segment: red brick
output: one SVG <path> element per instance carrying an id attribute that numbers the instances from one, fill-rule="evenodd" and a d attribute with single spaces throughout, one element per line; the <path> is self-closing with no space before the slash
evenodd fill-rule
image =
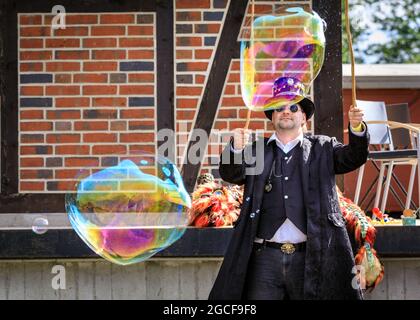
<path id="1" fill-rule="evenodd" d="M 89 131 L 104 130 L 108 130 L 108 121 L 95 121 L 89 120 L 91 121 L 79 121 L 74 123 L 74 130 L 81 131 Z"/>
<path id="2" fill-rule="evenodd" d="M 80 41 L 79 39 L 67 38 L 60 38 L 56 39 L 46 39 L 46 47 L 49 48 L 59 48 L 76 47 L 80 47 Z"/>
<path id="3" fill-rule="evenodd" d="M 55 107 L 61 107 L 65 108 L 70 107 L 88 107 L 90 104 L 90 100 L 89 98 L 81 97 L 72 97 L 68 98 L 56 98 L 55 101 Z"/>
<path id="4" fill-rule="evenodd" d="M 45 179 L 52 178 L 53 176 L 53 171 L 51 170 L 44 170 L 40 169 L 42 170 L 20 170 L 20 179 Z"/>
<path id="5" fill-rule="evenodd" d="M 221 105 L 224 106 L 235 106 L 240 107 L 245 106 L 243 99 L 240 97 L 223 97 Z"/>
<path id="6" fill-rule="evenodd" d="M 210 8 L 210 0 L 193 0 L 195 1 L 187 0 L 177 0 L 176 3 L 176 9 L 191 9 L 206 8 Z"/>
<path id="7" fill-rule="evenodd" d="M 77 24 L 75 25 L 84 24 L 94 24 L 98 23 L 98 16 L 96 15 L 90 15 L 86 14 L 86 15 L 81 14 L 77 13 L 79 14 L 67 14 L 66 17 L 66 24 Z"/>
<path id="8" fill-rule="evenodd" d="M 251 121 L 249 124 L 249 129 L 254 130 L 264 130 L 265 128 L 265 122 L 267 121 Z"/>
<path id="9" fill-rule="evenodd" d="M 251 111 L 251 115 L 250 118 L 253 119 L 266 119 L 264 112 L 260 111 L 260 112 Z M 245 119 L 247 118 L 248 110 L 249 109 L 245 109 L 241 108 L 239 111 L 239 117 Z"/>
<path id="10" fill-rule="evenodd" d="M 52 58 L 52 51 L 21 51 L 20 54 L 20 60 L 51 60 Z"/>
<path id="11" fill-rule="evenodd" d="M 120 143 L 127 143 L 134 142 L 132 143 L 145 142 L 154 142 L 155 140 L 155 134 L 153 133 L 123 133 L 121 134 L 120 135 Z"/>
<path id="12" fill-rule="evenodd" d="M 154 34 L 153 30 L 153 26 L 128 26 L 128 35 L 148 35 L 152 35 Z"/>
<path id="13" fill-rule="evenodd" d="M 66 29 L 58 29 L 54 30 L 54 36 L 88 36 L 89 32 L 87 25 L 86 27 L 77 26 L 79 27 L 70 27 L 66 26 Z"/>
<path id="14" fill-rule="evenodd" d="M 110 130 L 115 131 L 126 131 L 127 129 L 127 122 L 125 121 L 111 121 L 110 123 L 111 127 Z"/>
<path id="15" fill-rule="evenodd" d="M 91 36 L 108 36 L 125 35 L 125 27 L 123 26 L 92 26 L 91 29 Z"/>
<path id="16" fill-rule="evenodd" d="M 29 158 L 20 158 L 20 167 L 43 167 L 44 165 L 44 158 L 39 158 L 31 157 Z"/>
<path id="17" fill-rule="evenodd" d="M 57 83 L 71 83 L 72 81 L 71 82 L 72 77 L 71 74 L 55 74 L 54 77 L 54 82 Z"/>
<path id="18" fill-rule="evenodd" d="M 87 143 L 108 142 L 117 142 L 117 134 L 111 133 L 88 133 L 83 135 L 83 142 Z"/>
<path id="19" fill-rule="evenodd" d="M 93 98 L 93 105 L 94 107 L 98 106 L 115 107 L 125 107 L 127 104 L 127 98 Z"/>
<path id="20" fill-rule="evenodd" d="M 230 72 L 231 71 L 240 71 L 240 61 L 232 61 L 231 68 Z"/>
<path id="21" fill-rule="evenodd" d="M 195 52 L 195 58 L 198 59 L 210 59 L 212 54 L 213 50 L 203 49 L 196 49 Z"/>
<path id="22" fill-rule="evenodd" d="M 218 114 L 218 118 L 237 118 L 237 110 L 233 109 L 226 109 L 224 110 L 219 110 Z"/>
<path id="23" fill-rule="evenodd" d="M 19 21 L 20 25 L 41 25 L 42 23 L 42 16 L 40 15 L 34 15 L 30 14 L 32 15 L 21 15 Z"/>
<path id="24" fill-rule="evenodd" d="M 59 96 L 66 95 L 79 95 L 80 93 L 80 87 L 78 86 L 61 85 L 58 85 L 54 86 L 47 86 L 46 89 L 46 95 L 61 95 Z"/>
<path id="25" fill-rule="evenodd" d="M 271 12 L 272 10 L 273 9 L 271 3 L 270 5 L 256 4 L 254 7 L 254 13 L 261 13 L 266 14 L 267 12 Z M 249 6 L 249 14 L 253 13 L 252 12 L 252 8 L 253 7 Z"/>
<path id="26" fill-rule="evenodd" d="M 20 95 L 25 96 L 42 96 L 43 94 L 43 87 L 41 86 L 21 86 L 20 89 Z"/>
<path id="27" fill-rule="evenodd" d="M 81 115 L 79 110 L 53 110 L 51 111 L 47 111 L 47 119 L 56 119 L 61 120 L 76 119 L 80 119 Z"/>
<path id="28" fill-rule="evenodd" d="M 51 28 L 49 27 L 42 27 L 38 26 L 36 27 L 21 27 L 20 30 L 20 36 L 23 37 L 46 37 L 50 36 L 50 32 Z"/>
<path id="29" fill-rule="evenodd" d="M 100 24 L 119 24 L 134 23 L 135 21 L 135 15 L 133 14 L 101 14 L 100 17 Z"/>
<path id="30" fill-rule="evenodd" d="M 224 130 L 228 128 L 228 122 L 226 121 L 216 121 L 214 125 L 214 128 L 220 130 Z"/>
<path id="31" fill-rule="evenodd" d="M 117 94 L 117 86 L 105 85 L 86 85 L 84 86 L 83 87 L 83 95 L 106 95 Z"/>
<path id="32" fill-rule="evenodd" d="M 75 145 L 59 145 L 55 147 L 55 153 L 56 155 L 75 154 L 81 154 L 85 155 L 86 154 L 90 154 L 90 148 L 91 147 L 78 144 L 73 144 Z"/>
<path id="33" fill-rule="evenodd" d="M 129 130 L 154 130 L 155 128 L 155 122 L 153 121 L 129 121 Z"/>
<path id="34" fill-rule="evenodd" d="M 53 126 L 52 127 L 52 122 L 21 122 L 20 125 L 20 130 L 23 131 L 51 131 Z"/>
<path id="35" fill-rule="evenodd" d="M 246 123 L 246 121 L 230 121 L 229 124 L 229 130 L 232 130 L 238 128 L 244 128 L 244 127 Z"/>
<path id="36" fill-rule="evenodd" d="M 155 154 L 156 150 L 156 149 L 154 145 L 130 145 L 129 147 L 129 151 L 130 155 L 132 153 L 136 154 L 137 153 L 142 153 L 146 152 L 148 153 Z"/>
<path id="37" fill-rule="evenodd" d="M 83 111 L 83 118 L 86 119 L 116 119 L 118 116 L 118 111 L 114 109 L 102 109 L 96 110 L 88 109 Z"/>
<path id="38" fill-rule="evenodd" d="M 240 73 L 230 73 L 228 77 L 228 82 L 230 83 L 234 82 L 235 83 L 239 83 L 240 81 Z"/>
<path id="39" fill-rule="evenodd" d="M 182 96 L 200 96 L 202 91 L 202 87 L 177 87 L 176 92 L 177 95 Z"/>
<path id="40" fill-rule="evenodd" d="M 79 177 L 83 172 L 87 175 L 89 175 L 89 170 L 85 170 L 73 169 L 74 170 L 68 169 L 56 169 L 55 172 L 55 179 L 73 179 Z M 72 154 L 70 153 L 62 153 L 65 154 Z"/>
<path id="41" fill-rule="evenodd" d="M 69 59 L 74 60 L 85 59 L 89 59 L 89 51 L 87 50 L 68 50 L 64 51 L 56 51 L 55 56 L 56 59 Z"/>
<path id="42" fill-rule="evenodd" d="M 100 62 L 84 62 L 83 67 L 83 71 L 117 71 L 118 69 L 118 62 L 102 61 Z"/>
<path id="43" fill-rule="evenodd" d="M 189 12 L 183 11 L 185 12 L 177 12 L 176 15 L 176 20 L 177 22 L 186 21 L 201 21 L 202 19 L 201 13 L 200 11 L 196 12 Z"/>
<path id="44" fill-rule="evenodd" d="M 52 146 L 49 146 L 40 145 L 36 146 L 20 146 L 20 155 L 31 155 L 48 154 L 52 154 Z"/>
<path id="45" fill-rule="evenodd" d="M 41 63 L 20 63 L 20 71 L 22 72 L 39 71 L 43 71 L 43 64 Z"/>
<path id="46" fill-rule="evenodd" d="M 191 111 L 179 110 L 177 112 L 177 120 L 191 120 L 193 119 L 195 115 L 195 111 Z"/>
<path id="47" fill-rule="evenodd" d="M 27 48 L 31 49 L 36 48 L 43 48 L 43 39 L 20 39 L 20 48 Z"/>
<path id="48" fill-rule="evenodd" d="M 120 88 L 120 94 L 128 94 L 126 95 L 135 94 L 154 94 L 154 86 L 142 85 L 131 85 L 125 86 L 127 85 L 121 85 Z"/>
<path id="49" fill-rule="evenodd" d="M 176 46 L 201 46 L 202 44 L 202 38 L 200 37 L 176 37 Z"/>
<path id="50" fill-rule="evenodd" d="M 193 51 L 191 50 L 176 50 L 176 58 L 179 59 L 192 59 L 193 53 Z"/>
<path id="51" fill-rule="evenodd" d="M 35 181 L 31 182 L 25 181 L 20 181 L 20 190 L 23 191 L 44 191 L 45 189 L 45 182 L 41 182 Z"/>
<path id="52" fill-rule="evenodd" d="M 206 76 L 202 75 L 195 75 L 195 84 L 204 84 L 205 80 L 206 80 Z"/>
<path id="53" fill-rule="evenodd" d="M 154 43 L 154 42 L 153 38 L 119 38 L 119 47 L 153 47 Z"/>
<path id="54" fill-rule="evenodd" d="M 79 143 L 80 141 L 80 134 L 47 134 L 47 143 Z"/>
<path id="55" fill-rule="evenodd" d="M 114 144 L 112 145 L 97 145 L 93 146 L 92 151 L 92 153 L 96 155 L 109 154 L 125 154 L 127 150 L 125 149 L 127 149 L 125 145 L 118 145 Z"/>
<path id="56" fill-rule="evenodd" d="M 177 99 L 177 108 L 197 108 L 198 104 L 198 99 Z"/>
<path id="57" fill-rule="evenodd" d="M 193 27 L 195 27 L 195 33 L 200 33 L 213 34 L 217 34 L 220 30 L 221 24 L 209 24 L 201 25 L 197 24 Z M 204 27 L 204 28 L 202 27 L 203 25 Z"/>
<path id="58" fill-rule="evenodd" d="M 43 110 L 21 110 L 20 113 L 20 118 L 21 120 L 32 119 L 43 119 Z"/>
<path id="59" fill-rule="evenodd" d="M 153 73 L 131 73 L 127 75 L 129 76 L 129 82 L 134 83 L 142 83 L 146 82 L 150 83 L 154 82 L 155 78 Z"/>
<path id="60" fill-rule="evenodd" d="M 154 57 L 154 51 L 152 50 L 128 50 L 128 59 L 153 59 Z"/>
<path id="61" fill-rule="evenodd" d="M 76 186 L 78 182 L 79 181 L 73 180 L 75 181 L 59 181 L 47 182 L 47 187 L 48 191 L 75 191 Z"/>
<path id="62" fill-rule="evenodd" d="M 74 157 L 70 158 L 66 158 L 65 161 L 65 166 L 68 167 L 83 167 L 81 168 L 87 167 L 98 166 L 99 164 L 99 159 L 96 157 Z"/>
<path id="63" fill-rule="evenodd" d="M 42 134 L 22 134 L 20 137 L 20 141 L 21 143 L 36 144 L 44 143 L 44 135 Z"/>
<path id="64" fill-rule="evenodd" d="M 154 110 L 152 109 L 132 109 L 128 110 L 121 110 L 120 113 L 120 119 L 137 119 L 154 118 Z"/>
<path id="65" fill-rule="evenodd" d="M 78 74 L 74 74 L 74 78 L 73 82 L 76 83 L 106 83 L 108 80 L 108 74 L 103 74 L 105 73 L 100 74 L 90 73 L 82 73 Z"/>
<path id="66" fill-rule="evenodd" d="M 126 57 L 126 51 L 124 50 L 94 50 L 92 53 L 92 59 L 105 59 L 103 60 L 112 59 L 110 60 L 125 59 Z"/>
<path id="67" fill-rule="evenodd" d="M 106 47 L 116 47 L 117 45 L 117 39 L 115 38 L 90 38 L 86 39 L 83 39 L 83 47 L 86 48 L 94 48 L 99 47 L 101 48 Z"/>
<path id="68" fill-rule="evenodd" d="M 187 65 L 187 71 L 206 71 L 207 69 L 208 63 L 206 62 L 188 62 Z"/>
<path id="69" fill-rule="evenodd" d="M 235 93 L 235 86 L 233 85 L 226 85 L 225 89 L 224 90 L 224 94 L 229 95 L 234 95 Z"/>
<path id="70" fill-rule="evenodd" d="M 71 71 L 80 71 L 80 63 L 78 62 L 48 62 L 46 66 L 46 71 L 54 72 Z"/>

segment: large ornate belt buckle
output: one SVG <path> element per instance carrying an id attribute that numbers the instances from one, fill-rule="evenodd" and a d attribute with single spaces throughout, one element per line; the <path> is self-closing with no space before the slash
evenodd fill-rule
<path id="1" fill-rule="evenodd" d="M 286 243 L 281 246 L 281 250 L 282 252 L 287 254 L 291 254 L 295 252 L 295 246 L 291 243 Z"/>

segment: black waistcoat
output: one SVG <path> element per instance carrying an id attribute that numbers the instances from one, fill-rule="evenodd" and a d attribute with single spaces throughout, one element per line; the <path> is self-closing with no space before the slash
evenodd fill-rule
<path id="1" fill-rule="evenodd" d="M 271 239 L 277 230 L 284 222 L 288 218 L 300 230 L 305 234 L 307 221 L 303 197 L 300 167 L 300 163 L 302 156 L 302 149 L 300 143 L 286 154 L 273 141 L 274 159 L 271 176 L 270 180 L 272 187 L 271 192 L 264 192 L 261 210 L 261 214 L 257 236 L 264 239 Z"/>

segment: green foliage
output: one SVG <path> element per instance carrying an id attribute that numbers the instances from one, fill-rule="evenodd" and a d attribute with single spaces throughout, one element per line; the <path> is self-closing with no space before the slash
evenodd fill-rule
<path id="1" fill-rule="evenodd" d="M 357 63 L 366 63 L 369 57 L 370 63 L 420 63 L 420 2 L 416 0 L 350 0 L 350 12 L 352 28 L 353 47 Z M 347 39 L 345 31 L 344 6 L 344 0 L 342 1 L 343 31 L 343 63 L 349 63 Z M 372 40 L 372 35 L 375 30 L 380 30 L 386 37 L 386 41 L 377 42 Z"/>

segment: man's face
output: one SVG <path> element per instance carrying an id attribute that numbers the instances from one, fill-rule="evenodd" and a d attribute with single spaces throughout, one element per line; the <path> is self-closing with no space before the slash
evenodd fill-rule
<path id="1" fill-rule="evenodd" d="M 303 126 L 306 122 L 306 115 L 298 104 L 288 106 L 284 106 L 280 108 L 274 110 L 272 117 L 273 124 L 276 131 L 285 130 L 292 131 L 297 130 Z"/>

